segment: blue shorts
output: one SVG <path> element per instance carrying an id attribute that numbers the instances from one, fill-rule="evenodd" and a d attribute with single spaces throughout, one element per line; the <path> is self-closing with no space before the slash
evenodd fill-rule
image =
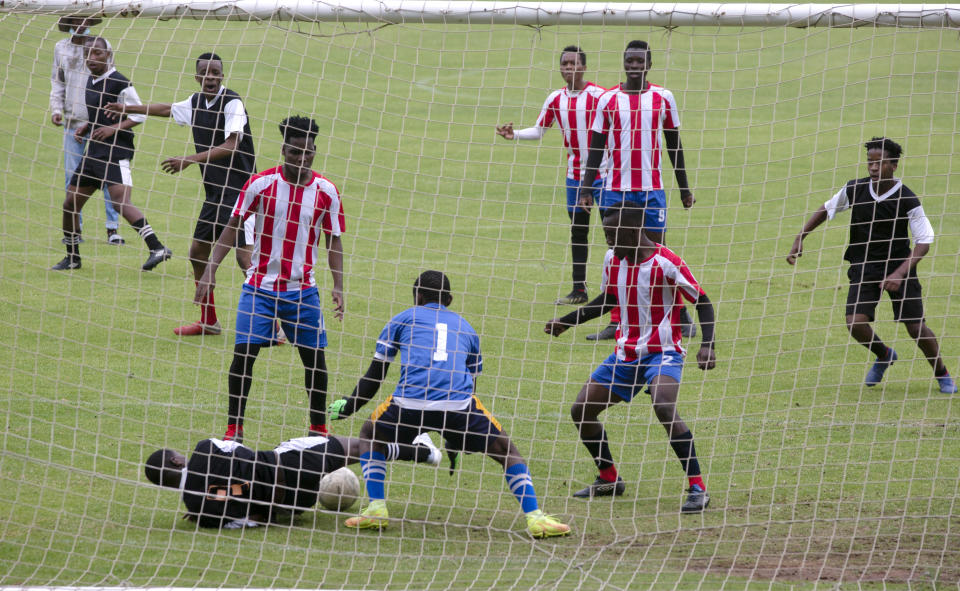
<path id="1" fill-rule="evenodd" d="M 256 288 L 244 283 L 238 304 L 235 344 L 264 344 L 275 340 L 274 322 L 278 319 L 290 343 L 300 347 L 306 347 L 318 349 L 326 347 L 327 343 L 322 312 L 320 306 L 318 289 L 314 287 L 304 290 L 277 292 Z"/>
<path id="2" fill-rule="evenodd" d="M 666 225 L 666 198 L 664 190 L 642 191 L 632 191 L 628 192 L 604 190 L 601 197 L 600 206 L 601 213 L 605 208 L 624 201 L 644 207 L 644 229 L 659 232 L 665 231 Z"/>
<path id="3" fill-rule="evenodd" d="M 566 180 L 566 189 L 567 211 L 572 214 L 578 204 L 580 185 L 581 181 L 568 178 Z M 595 203 L 599 204 L 602 197 L 602 188 L 604 183 L 604 179 L 597 177 L 593 184 L 593 198 Z"/>
<path id="4" fill-rule="evenodd" d="M 650 354 L 634 361 L 619 361 L 615 353 L 611 355 L 594 370 L 590 377 L 591 381 L 607 388 L 613 393 L 628 402 L 658 375 L 663 375 L 673 378 L 678 384 L 681 380 L 684 360 L 682 354 L 675 352 Z"/>

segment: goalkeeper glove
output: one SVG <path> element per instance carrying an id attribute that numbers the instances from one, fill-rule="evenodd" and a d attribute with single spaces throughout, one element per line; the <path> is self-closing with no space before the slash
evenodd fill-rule
<path id="1" fill-rule="evenodd" d="M 327 412 L 331 420 L 341 420 L 348 417 L 349 413 L 345 412 L 347 404 L 347 398 L 342 398 L 331 403 L 328 407 Z"/>

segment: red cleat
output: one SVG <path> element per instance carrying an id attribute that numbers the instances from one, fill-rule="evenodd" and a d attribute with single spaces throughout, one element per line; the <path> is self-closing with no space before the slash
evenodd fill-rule
<path id="1" fill-rule="evenodd" d="M 234 441 L 238 443 L 242 443 L 243 439 L 243 427 L 235 424 L 228 424 L 225 434 L 223 438 L 224 441 Z"/>
<path id="2" fill-rule="evenodd" d="M 199 322 L 194 323 L 178 327 L 174 329 L 174 334 L 178 336 L 191 336 L 214 335 L 220 335 L 222 330 L 219 322 L 212 325 L 206 325 Z"/>

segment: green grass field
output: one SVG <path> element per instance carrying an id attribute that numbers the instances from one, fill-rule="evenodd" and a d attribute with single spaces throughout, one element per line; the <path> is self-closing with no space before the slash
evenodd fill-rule
<path id="1" fill-rule="evenodd" d="M 533 543 L 496 464 L 471 455 L 452 479 L 444 469 L 391 465 L 387 495 L 392 517 L 401 518 L 382 534 L 346 531 L 342 515 L 317 510 L 286 526 L 224 532 L 200 531 L 184 520 L 177 494 L 152 487 L 142 476 L 142 459 L 161 445 L 186 450 L 223 430 L 232 335 L 178 340 L 171 329 L 196 317 L 186 253 L 202 194 L 195 168 L 173 177 L 158 171 L 161 158 L 191 152 L 189 132 L 159 118 L 138 127 L 133 198 L 177 257 L 151 274 L 138 271 L 147 252 L 128 225 L 122 249 L 105 244 L 100 196 L 87 204 L 83 270 L 66 275 L 46 271 L 60 258 L 61 136 L 46 112 L 56 19 L 5 14 L 0 16 L 0 160 L 0 306 L 0 404 L 5 418 L 0 459 L 0 585 L 64 585 L 393 589 L 936 588 L 960 583 L 960 399 L 940 394 L 924 359 L 882 302 L 877 329 L 902 356 L 880 388 L 861 387 L 871 360 L 844 329 L 846 216 L 811 235 L 796 270 L 783 261 L 802 220 L 847 180 L 864 175 L 862 141 L 881 133 L 901 140 L 907 151 L 898 171 L 921 198 L 939 238 L 921 269 L 929 326 L 939 335 L 948 368 L 960 372 L 959 232 L 958 51 L 955 31 L 684 29 L 677 30 L 398 26 L 113 20 L 98 28 L 117 47 L 116 62 L 148 103 L 181 100 L 194 91 L 193 58 L 213 48 L 227 60 L 227 85 L 245 97 L 262 169 L 279 163 L 278 120 L 294 112 L 312 115 L 321 125 L 315 168 L 340 186 L 346 209 L 347 316 L 342 324 L 328 317 L 331 398 L 348 394 L 366 366 L 382 324 L 409 304 L 412 279 L 424 268 L 443 268 L 454 281 L 454 305 L 480 331 L 486 358 L 479 396 L 511 433 L 529 463 L 543 508 L 573 525 L 572 538 Z M 669 190 L 669 244 L 683 256 L 718 307 L 718 369 L 706 374 L 687 364 L 679 411 L 692 427 L 713 501 L 703 516 L 679 516 L 685 480 L 646 399 L 614 409 L 604 419 L 628 494 L 614 502 L 579 502 L 569 494 L 594 478 L 594 469 L 570 422 L 568 408 L 591 369 L 613 349 L 584 341 L 600 322 L 551 340 L 541 331 L 545 321 L 562 312 L 551 303 L 569 290 L 568 225 L 562 204 L 563 151 L 555 129 L 540 143 L 511 144 L 494 137 L 497 123 L 532 126 L 547 93 L 562 83 L 555 69 L 560 47 L 577 42 L 589 53 L 589 78 L 606 87 L 617 83 L 621 48 L 632 38 L 647 38 L 655 48 L 652 79 L 675 91 L 697 204 L 687 213 Z M 305 433 L 306 409 L 300 362 L 289 346 L 262 353 L 247 413 L 247 445 L 264 448 Z M 219 273 L 217 293 L 223 324 L 231 329 L 241 276 L 229 258 Z M 596 292 L 604 237 L 595 223 L 589 276 Z M 337 434 L 357 434 L 363 415 L 332 425 Z M 325 295 L 331 283 L 324 266 L 318 274 Z"/>

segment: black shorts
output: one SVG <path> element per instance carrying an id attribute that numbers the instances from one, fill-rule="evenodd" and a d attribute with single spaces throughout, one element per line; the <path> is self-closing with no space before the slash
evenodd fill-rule
<path id="1" fill-rule="evenodd" d="M 130 159 L 124 159 L 113 162 L 90 157 L 84 155 L 71 178 L 70 185 L 78 187 L 90 187 L 99 188 L 103 186 L 120 185 L 132 186 L 132 176 L 130 170 Z"/>
<path id="2" fill-rule="evenodd" d="M 321 440 L 313 437 L 304 437 L 291 440 L 282 445 L 303 446 L 302 450 L 292 449 L 278 455 L 278 460 L 283 473 L 284 494 L 282 504 L 300 509 L 307 509 L 315 505 L 318 497 L 317 492 L 320 480 L 326 475 L 346 465 L 345 452 L 339 440 L 332 437 L 327 439 L 324 444 L 309 446 L 311 439 Z"/>
<path id="3" fill-rule="evenodd" d="M 372 413 L 370 419 L 373 423 L 373 439 L 378 442 L 408 444 L 421 433 L 433 431 L 441 433 L 448 451 L 484 453 L 492 442 L 500 436 L 503 427 L 483 406 L 474 395 L 471 400 L 470 406 L 465 409 L 457 411 L 443 410 L 419 410 L 402 408 L 396 405 L 394 397 L 391 396 Z"/>
<path id="4" fill-rule="evenodd" d="M 238 194 L 228 195 L 220 201 L 213 200 L 208 197 L 203 204 L 194 230 L 193 239 L 199 241 L 215 243 L 231 218 L 232 212 L 237 200 Z M 246 246 L 244 227 L 238 228 L 236 247 L 241 248 Z"/>
<path id="5" fill-rule="evenodd" d="M 865 315 L 873 322 L 875 316 L 875 310 L 882 292 L 881 284 L 887 275 L 888 269 L 891 273 L 898 265 L 861 264 L 851 264 L 848 273 L 850 284 L 846 305 L 846 316 Z M 895 322 L 914 323 L 923 321 L 924 315 L 921 286 L 914 267 L 896 292 L 887 292 L 890 297 Z"/>

